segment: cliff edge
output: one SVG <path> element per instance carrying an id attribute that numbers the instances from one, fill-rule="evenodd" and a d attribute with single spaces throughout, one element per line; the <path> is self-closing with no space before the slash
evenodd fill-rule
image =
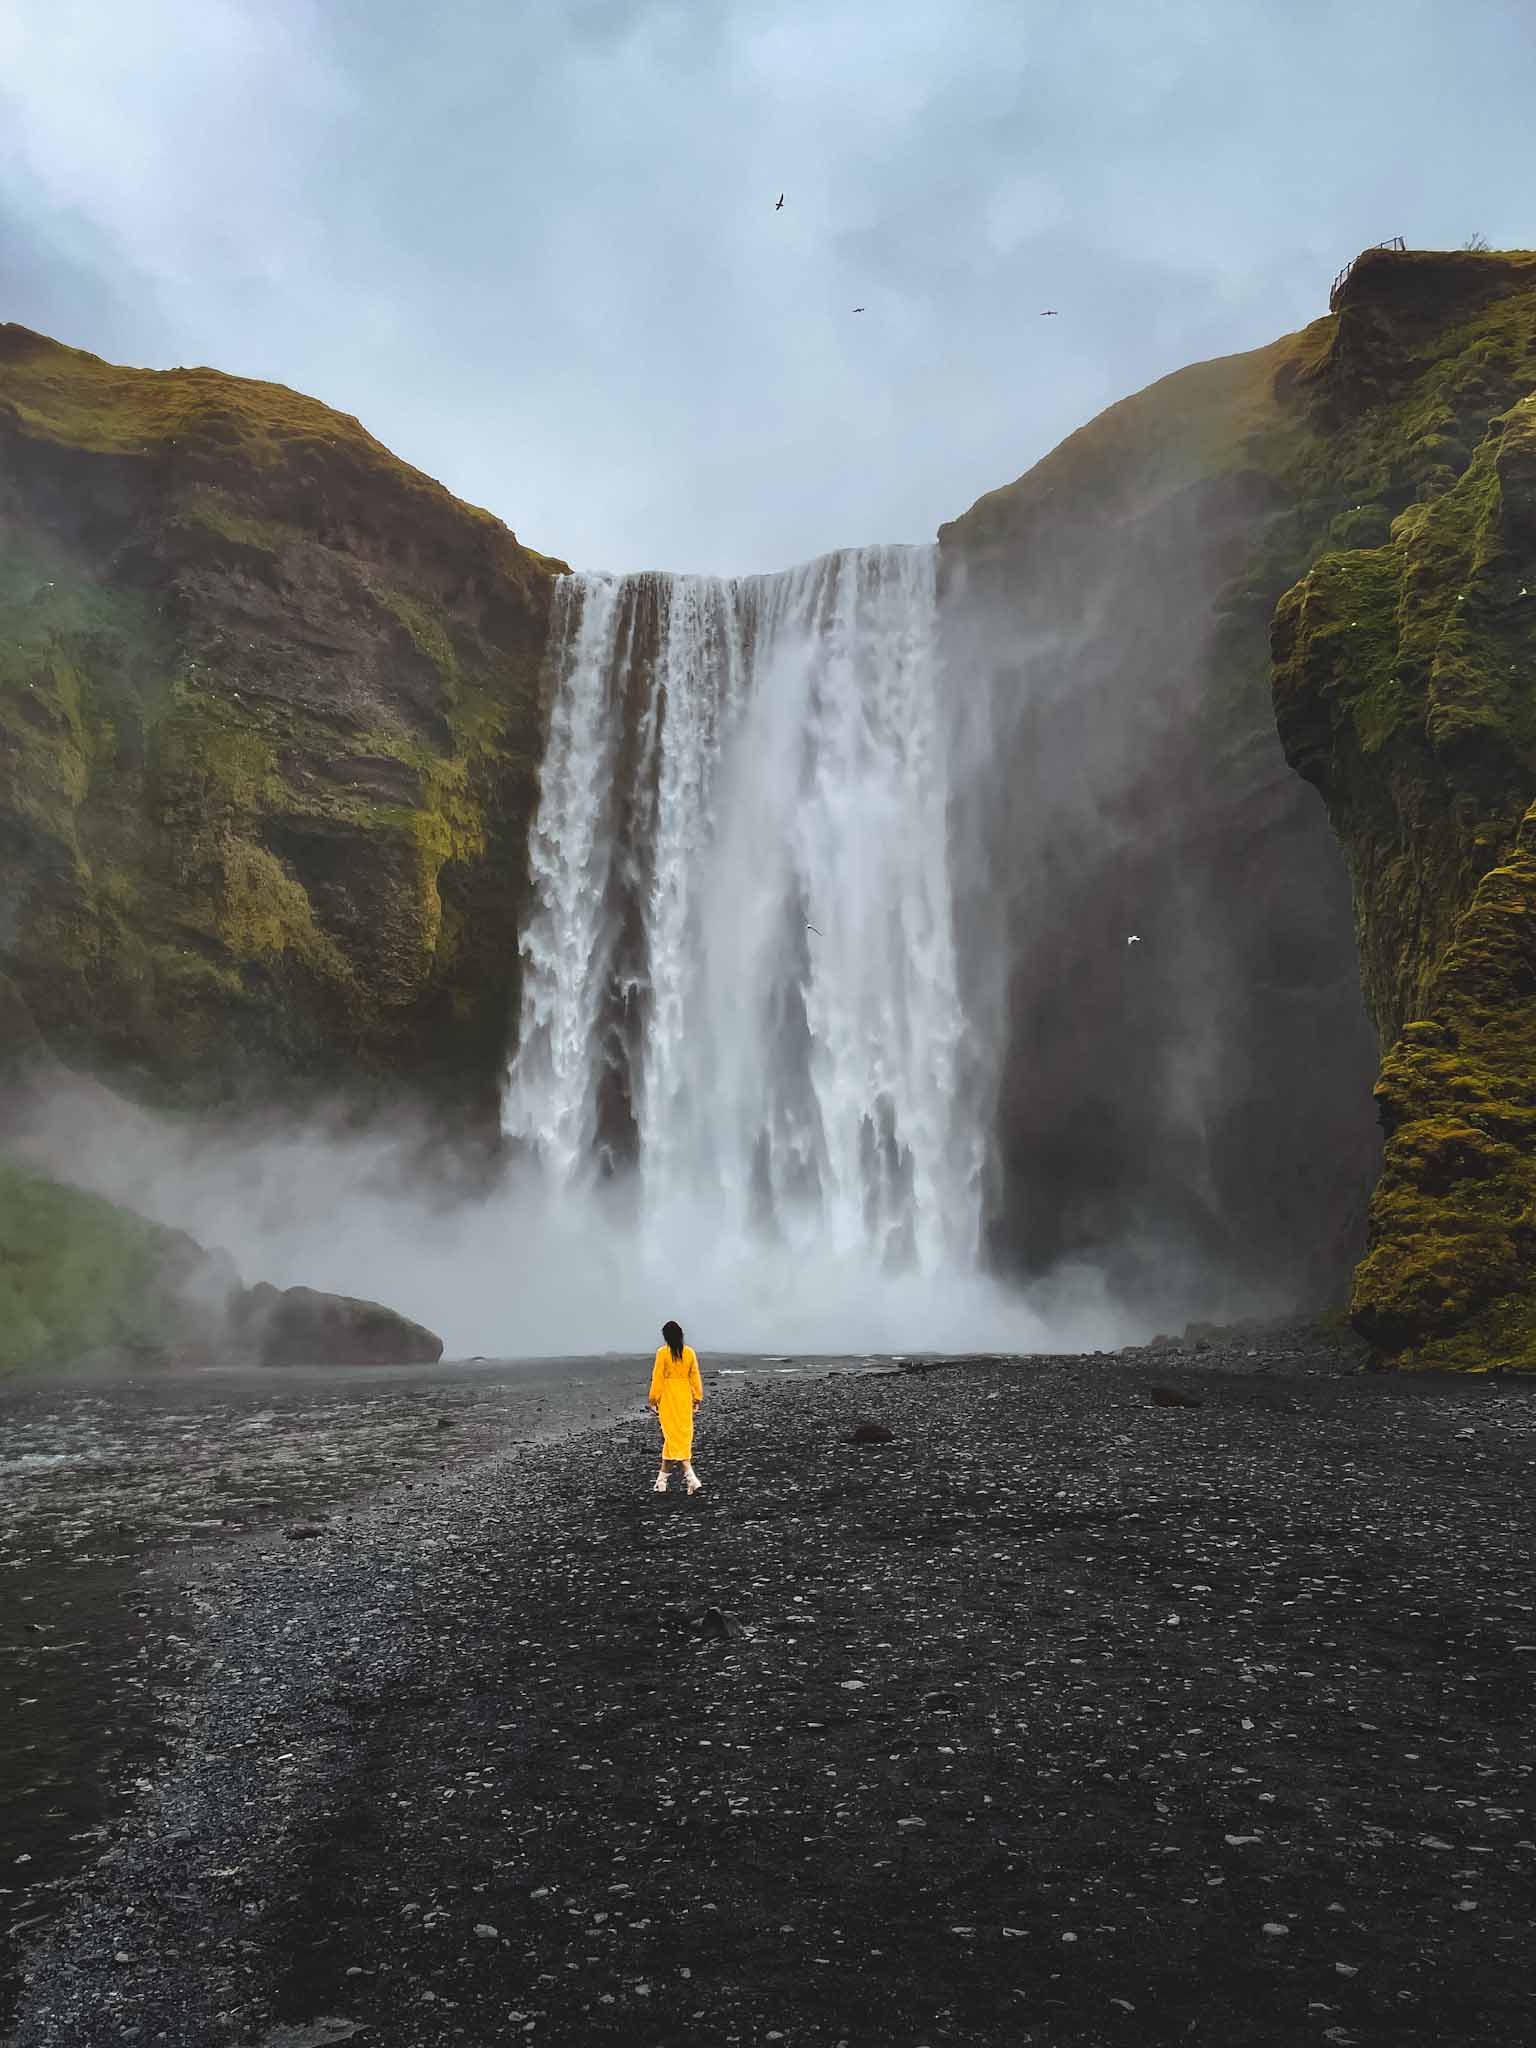
<path id="1" fill-rule="evenodd" d="M 284 388 L 197 368 L 159 372 L 119 368 L 11 324 L 0 332 L 0 957 L 51 1049 L 148 1099 L 190 1104 L 404 1082 L 490 1129 L 516 995 L 517 936 L 543 732 L 538 677 L 555 564 L 394 456 L 350 418 Z"/>

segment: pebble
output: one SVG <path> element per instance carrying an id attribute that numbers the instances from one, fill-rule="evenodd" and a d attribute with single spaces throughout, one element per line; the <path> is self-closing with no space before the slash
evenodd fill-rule
<path id="1" fill-rule="evenodd" d="M 204 1999 L 210 2025 L 172 2020 L 164 2048 L 261 2038 L 275 1943 L 313 1879 L 316 1834 L 360 1783 L 340 1698 L 386 1714 L 361 1720 L 378 1853 L 335 1839 L 336 1882 L 373 1903 L 344 1929 L 383 2013 L 440 1970 L 452 1992 L 401 2028 L 421 2048 L 500 2037 L 510 1974 L 554 2048 L 623 2033 L 623 2007 L 677 1985 L 679 1947 L 697 1966 L 680 2032 L 697 2041 L 830 2038 L 837 2025 L 973 2048 L 1017 2034 L 1011 1988 L 939 1903 L 976 1904 L 982 1929 L 1048 1944 L 1068 1908 L 1094 1936 L 1093 1966 L 1047 1965 L 1064 2040 L 1095 2038 L 1113 1980 L 1120 2011 L 1151 2010 L 1159 1970 L 1194 1971 L 1213 2015 L 1246 1965 L 1215 1963 L 1206 1939 L 1211 1844 L 1256 1845 L 1242 1821 L 1265 1780 L 1282 1788 L 1267 1855 L 1228 1868 L 1277 1874 L 1272 1900 L 1314 1917 L 1323 1890 L 1352 1882 L 1364 1844 L 1391 1851 L 1496 1800 L 1523 1817 L 1518 1711 L 1482 1643 L 1527 1638 L 1523 1476 L 1490 1455 L 1467 1485 L 1436 1494 L 1446 1411 L 1429 1399 L 1326 1384 L 1288 1410 L 1201 1363 L 1205 1429 L 1169 1437 L 1123 1363 L 1046 1362 L 958 1371 L 945 1383 L 882 1382 L 903 1449 L 874 1462 L 841 1449 L 839 1424 L 872 1405 L 868 1389 L 799 1381 L 792 1411 L 752 1390 L 712 1417 L 711 1517 L 651 1496 L 639 1425 L 545 1451 L 435 1484 L 426 1509 L 367 1507 L 339 1545 L 245 1559 L 207 1593 L 205 1646 L 220 1658 L 155 1796 L 191 1853 L 133 1834 L 112 1882 L 157 1970 L 150 2011 Z M 1373 1980 L 1408 1987 L 1440 1971 L 1475 2017 L 1516 1996 L 1516 1959 L 1501 1956 L 1515 1819 L 1485 1871 L 1484 1923 L 1427 1912 L 1409 1938 L 1402 1907 L 1428 1866 L 1384 1853 L 1341 1931 Z M 73 1953 L 50 1952 L 19 2048 L 106 2048 L 73 2023 L 110 1948 L 87 1909 Z M 542 1908 L 507 1907 L 518 1957 L 478 1946 L 443 1954 L 473 1897 L 501 1905 L 510 1891 Z M 1275 1950 L 1273 2039 L 1316 2039 L 1305 1977 Z M 812 1723 L 817 1686 L 866 1660 L 880 1671 L 878 1705 Z M 789 1585 L 815 1603 L 816 1633 L 793 1642 L 774 1625 Z M 791 1898 L 798 1918 L 767 1965 L 717 1963 L 745 1955 Z M 689 1625 L 709 1600 L 744 1617 L 740 1639 L 712 1643 Z M 200 1945 L 239 1959 L 233 1983 L 189 1966 Z M 948 1464 L 926 1463 L 933 1428 L 964 1425 Z M 629 1901 L 596 1936 L 594 1900 L 619 1883 Z M 1455 1711 L 1455 1744 L 1430 1736 L 1425 1704 Z M 1256 1728 L 1239 1729 L 1244 1684 L 1263 1688 Z M 597 1764 L 614 1800 L 593 1803 L 582 1763 Z M 879 1925 L 866 1904 L 871 1873 L 893 1910 Z M 202 1884 L 227 1858 L 240 1884 Z M 1426 1751 L 1414 1774 L 1401 1763 L 1405 1739 Z M 190 1911 L 173 1903 L 197 1870 Z M 409 1892 L 433 1911 L 401 1916 Z"/>

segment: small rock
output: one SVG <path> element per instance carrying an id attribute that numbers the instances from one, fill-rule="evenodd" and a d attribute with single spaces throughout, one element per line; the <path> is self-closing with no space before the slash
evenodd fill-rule
<path id="1" fill-rule="evenodd" d="M 1174 1408 L 1199 1408 L 1202 1404 L 1202 1400 L 1178 1389 L 1164 1386 L 1154 1386 L 1149 1389 L 1150 1398 L 1154 1406 Z"/>
<path id="2" fill-rule="evenodd" d="M 317 1523 L 296 1523 L 287 1527 L 284 1532 L 287 1540 L 302 1540 L 321 1537 L 328 1533 L 328 1525 Z"/>
<path id="3" fill-rule="evenodd" d="M 1288 1935 L 1290 1929 L 1285 1923 L 1267 1922 L 1262 1925 L 1262 1932 L 1267 1936 L 1275 1937 Z"/>
<path id="4" fill-rule="evenodd" d="M 882 1444 L 894 1441 L 894 1431 L 886 1425 L 872 1421 L 861 1421 L 848 1432 L 845 1441 L 854 1444 Z"/>
<path id="5" fill-rule="evenodd" d="M 487 1923 L 477 1923 L 474 1928 L 475 1935 L 482 1939 L 499 1939 L 498 1930 L 494 1925 Z"/>
<path id="6" fill-rule="evenodd" d="M 865 1690 L 865 1682 L 857 1679 L 851 1679 L 840 1682 L 840 1689 L 851 1691 Z"/>

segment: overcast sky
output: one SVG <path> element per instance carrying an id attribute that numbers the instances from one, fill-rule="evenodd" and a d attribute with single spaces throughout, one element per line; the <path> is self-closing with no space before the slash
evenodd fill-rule
<path id="1" fill-rule="evenodd" d="M 294 385 L 354 414 L 403 456 L 504 518 L 532 545 L 586 567 L 763 570 L 857 541 L 921 540 L 1111 401 L 1188 361 L 1261 344 L 1323 311 L 1333 272 L 1362 245 L 1401 232 L 1416 246 L 1535 243 L 1536 9 L 1529 0 L 753 0 L 0 0 L 0 314 L 124 363 L 213 365 Z"/>

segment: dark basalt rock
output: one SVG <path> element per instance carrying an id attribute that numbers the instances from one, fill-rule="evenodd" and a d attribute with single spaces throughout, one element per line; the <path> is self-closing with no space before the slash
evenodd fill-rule
<path id="1" fill-rule="evenodd" d="M 262 1364 L 277 1366 L 307 1364 L 352 1365 L 436 1364 L 443 1354 L 443 1340 L 434 1333 L 379 1303 L 298 1287 L 282 1290 L 261 1282 L 237 1300 L 232 1318 L 238 1342 L 252 1351 Z"/>
<path id="2" fill-rule="evenodd" d="M 892 1442 L 896 1433 L 886 1425 L 871 1421 L 862 1421 L 847 1433 L 845 1441 L 854 1444 L 882 1444 Z"/>

